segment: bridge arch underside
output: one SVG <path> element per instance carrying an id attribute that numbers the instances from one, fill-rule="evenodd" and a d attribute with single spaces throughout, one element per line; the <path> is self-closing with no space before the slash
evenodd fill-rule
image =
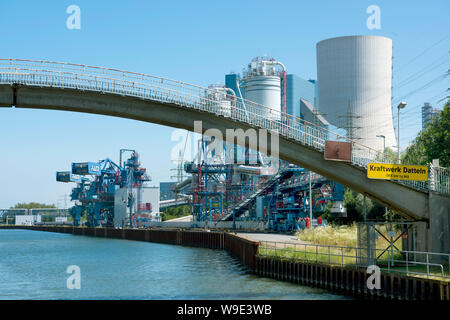
<path id="1" fill-rule="evenodd" d="M 202 131 L 212 128 L 220 129 L 226 139 L 226 129 L 241 129 L 246 130 L 253 127 L 245 123 L 237 121 L 210 113 L 177 105 L 145 100 L 133 97 L 99 92 L 56 88 L 15 85 L 0 85 L 0 107 L 12 107 L 72 111 L 113 116 L 138 120 L 162 125 L 194 131 L 194 121 L 202 121 Z M 323 153 L 280 135 L 279 140 L 279 158 L 303 167 L 344 185 L 398 211 L 407 219 L 427 221 L 429 217 L 429 194 L 389 181 L 368 179 L 366 170 L 356 167 L 344 162 L 330 161 L 324 159 Z M 270 133 L 268 139 L 268 149 L 270 154 Z"/>

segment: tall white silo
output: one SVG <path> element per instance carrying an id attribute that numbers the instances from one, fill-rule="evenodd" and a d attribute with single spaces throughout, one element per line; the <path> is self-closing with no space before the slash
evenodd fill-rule
<path id="1" fill-rule="evenodd" d="M 317 43 L 317 70 L 319 110 L 331 124 L 346 129 L 350 136 L 358 142 L 378 150 L 383 150 L 383 140 L 376 135 L 385 135 L 385 145 L 395 150 L 396 142 L 392 114 L 392 40 L 388 38 L 379 36 L 346 36 L 323 40 Z"/>
<path id="2" fill-rule="evenodd" d="M 281 78 L 284 74 L 286 70 L 283 64 L 270 58 L 259 57 L 252 60 L 244 74 L 244 78 L 243 78 L 246 100 L 252 101 L 269 108 L 264 109 L 263 117 L 270 119 L 280 119 L 281 105 Z"/>

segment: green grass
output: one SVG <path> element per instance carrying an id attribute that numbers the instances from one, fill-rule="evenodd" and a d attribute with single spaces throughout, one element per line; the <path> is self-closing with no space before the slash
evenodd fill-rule
<path id="1" fill-rule="evenodd" d="M 187 216 L 192 214 L 190 207 L 191 206 L 186 205 L 184 206 L 168 208 L 164 211 L 161 213 L 161 217 L 162 221 L 172 220 L 173 219 L 182 217 Z"/>
<path id="2" fill-rule="evenodd" d="M 352 247 L 356 247 L 357 243 L 357 225 L 353 224 L 352 226 L 337 226 L 327 225 L 326 227 L 322 226 L 313 228 L 308 228 L 298 231 L 295 235 L 301 240 L 307 242 L 316 244 L 329 245 L 347 246 Z"/>
<path id="3" fill-rule="evenodd" d="M 275 243 L 269 243 L 265 246 L 260 244 L 259 254 L 263 256 L 267 256 L 279 257 L 289 259 L 297 259 L 309 261 L 333 264 L 346 265 L 357 265 L 357 224 L 355 223 L 350 226 L 338 226 L 330 225 L 304 229 L 296 233 L 297 238 L 308 244 L 306 246 L 299 244 L 295 245 L 291 244 L 278 244 L 275 249 Z M 388 264 L 386 260 L 390 259 L 391 254 L 390 250 L 382 251 L 390 246 L 389 241 L 379 234 L 376 243 L 376 249 L 377 265 L 383 266 Z M 403 255 L 394 248 L 394 260 L 403 260 Z M 377 226 L 377 229 L 388 239 L 386 226 Z M 400 237 L 394 244 L 400 251 L 402 247 L 402 241 Z M 397 231 L 396 238 L 401 232 Z M 317 247 L 314 245 L 323 245 Z"/>
<path id="4" fill-rule="evenodd" d="M 265 256 L 278 257 L 288 259 L 295 259 L 322 263 L 352 265 L 356 264 L 356 249 L 354 248 L 324 247 L 307 246 L 301 245 L 296 245 L 286 244 L 286 246 L 278 244 L 277 248 L 273 245 L 265 246 L 261 244 L 258 249 L 258 255 Z"/>
<path id="5" fill-rule="evenodd" d="M 357 224 L 355 223 L 350 226 L 342 225 L 344 226 L 338 226 L 330 225 L 304 229 L 297 232 L 296 234 L 297 238 L 303 241 L 314 244 L 340 246 L 357 247 Z M 377 234 L 376 248 L 383 250 L 389 246 L 390 242 L 385 239 L 381 235 Z M 388 235 L 388 231 L 385 226 L 377 226 L 377 227 L 385 237 L 389 239 Z M 397 248 L 402 249 L 402 240 L 398 239 L 394 244 Z M 395 238 L 400 235 L 400 231 L 397 230 Z"/>

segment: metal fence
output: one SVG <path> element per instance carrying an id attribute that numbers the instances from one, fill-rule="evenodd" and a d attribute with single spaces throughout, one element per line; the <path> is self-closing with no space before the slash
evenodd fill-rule
<path id="1" fill-rule="evenodd" d="M 17 215 L 24 215 L 28 214 L 28 210 L 26 209 L 0 209 L 0 224 L 5 224 L 14 223 L 16 214 Z"/>
<path id="2" fill-rule="evenodd" d="M 429 173 L 429 179 L 430 183 L 429 188 L 430 190 L 446 194 L 450 194 L 450 171 L 449 169 L 437 166 L 430 165 Z"/>
<path id="3" fill-rule="evenodd" d="M 46 218 L 51 218 L 53 219 L 57 217 L 69 217 L 70 215 L 68 209 L 44 208 L 36 208 L 32 209 L 0 209 L 0 224 L 15 224 L 15 217 L 18 215 L 39 215 Z"/>
<path id="4" fill-rule="evenodd" d="M 302 119 L 232 95 L 225 95 L 225 102 L 222 94 L 217 96 L 217 89 L 201 87 L 183 82 L 144 74 L 113 69 L 66 63 L 12 59 L 0 59 L 0 84 L 20 84 L 32 86 L 65 88 L 115 94 L 140 98 L 140 99 L 173 104 L 184 107 L 209 112 L 219 116 L 246 123 L 256 128 L 266 129 L 283 137 L 295 140 L 302 144 L 323 152 L 326 140 L 338 140 L 352 143 L 351 164 L 367 169 L 368 163 L 372 162 L 397 163 L 397 159 L 331 131 Z M 437 182 L 433 181 L 395 181 L 401 184 L 425 191 L 431 190 L 442 193 L 450 194 L 450 170 L 440 168 Z"/>
<path id="5" fill-rule="evenodd" d="M 258 255 L 264 257 L 282 258 L 302 261 L 360 268 L 361 267 L 366 268 L 369 264 L 364 262 L 368 260 L 360 258 L 367 257 L 366 248 L 361 248 L 345 246 L 324 245 L 303 243 L 263 241 L 259 241 Z M 402 273 L 430 278 L 434 277 L 441 279 L 450 280 L 450 254 L 437 253 L 414 251 L 392 250 L 373 249 L 377 258 L 370 262 L 376 265 L 383 271 L 390 273 Z"/>
<path id="6" fill-rule="evenodd" d="M 28 212 L 29 215 L 39 215 L 47 217 L 69 217 L 70 215 L 69 210 L 67 209 L 46 208 L 35 208 L 33 209 L 29 209 Z"/>

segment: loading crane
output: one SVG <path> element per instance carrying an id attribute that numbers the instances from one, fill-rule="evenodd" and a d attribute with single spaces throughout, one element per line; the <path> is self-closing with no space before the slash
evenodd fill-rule
<path id="1" fill-rule="evenodd" d="M 87 220 L 86 224 L 91 227 L 102 226 L 114 226 L 114 221 L 115 193 L 118 188 L 128 188 L 127 203 L 130 212 L 129 221 L 132 226 L 136 220 L 132 211 L 133 205 L 136 201 L 139 207 L 146 208 L 150 206 L 141 206 L 140 192 L 144 183 L 151 180 L 145 168 L 140 167 L 139 156 L 136 150 L 120 149 L 120 161 L 122 161 L 122 153 L 127 151 L 131 152 L 131 156 L 123 164 L 118 165 L 108 158 L 97 162 L 82 162 L 72 163 L 71 171 L 56 172 L 56 181 L 68 183 L 73 181 L 77 186 L 73 188 L 71 194 L 71 199 L 75 204 L 69 211 L 73 219 L 73 224 L 77 227 L 80 223 L 81 218 L 84 214 Z M 133 188 L 137 190 L 136 194 L 132 192 Z"/>

